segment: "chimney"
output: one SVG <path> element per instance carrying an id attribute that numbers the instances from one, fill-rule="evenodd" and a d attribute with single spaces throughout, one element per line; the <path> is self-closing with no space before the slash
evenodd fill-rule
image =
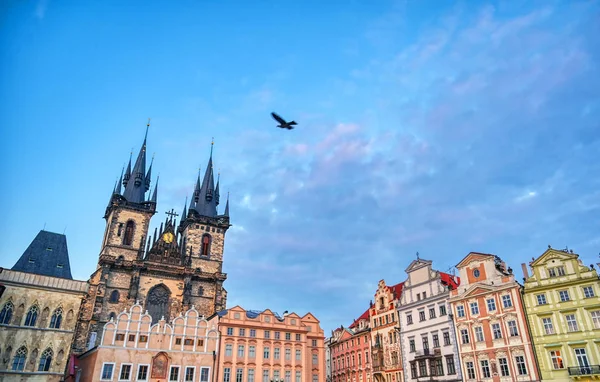
<path id="1" fill-rule="evenodd" d="M 527 266 L 525 263 L 522 263 L 521 265 L 523 273 L 523 274 L 526 279 L 530 277 L 529 276 Z"/>

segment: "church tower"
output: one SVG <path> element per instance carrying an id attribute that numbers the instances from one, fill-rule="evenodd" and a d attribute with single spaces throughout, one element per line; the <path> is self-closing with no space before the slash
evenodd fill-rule
<path id="1" fill-rule="evenodd" d="M 212 148 L 207 170 L 201 186 L 199 178 L 189 211 L 185 206 L 180 225 L 176 220 L 178 214 L 173 211 L 165 212 L 166 218 L 151 234 L 149 230 L 150 220 L 156 213 L 158 178 L 151 193 L 151 178 L 152 162 L 146 173 L 146 149 L 148 125 L 142 146 L 132 168 L 131 160 L 114 188 L 105 212 L 106 226 L 96 270 L 89 279 L 89 291 L 83 302 L 73 347 L 74 353 L 81 353 L 93 347 L 99 342 L 103 326 L 138 301 L 152 317 L 153 324 L 163 318 L 170 321 L 193 306 L 205 317 L 225 308 L 227 293 L 223 287 L 226 276 L 222 271 L 224 235 L 229 226 L 229 208 L 227 203 L 224 214 L 218 216 L 217 209 L 219 202 L 219 180 L 215 187 L 212 166 Z"/>

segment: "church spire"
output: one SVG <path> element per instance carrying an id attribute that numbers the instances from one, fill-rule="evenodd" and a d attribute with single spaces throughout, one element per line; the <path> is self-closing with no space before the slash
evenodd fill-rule
<path id="1" fill-rule="evenodd" d="M 227 194 L 227 199 L 225 208 L 224 215 L 225 216 L 229 217 L 229 191 Z"/>
<path id="2" fill-rule="evenodd" d="M 157 179 L 152 196 L 150 202 L 157 203 L 157 190 L 158 186 L 159 176 L 157 176 Z"/>
<path id="3" fill-rule="evenodd" d="M 217 215 L 214 180 L 213 165 L 212 158 L 214 139 L 211 143 L 211 150 L 208 163 L 200 189 L 198 200 L 195 206 L 195 210 L 202 216 L 213 217 Z"/>
<path id="4" fill-rule="evenodd" d="M 219 203 L 220 195 L 219 190 L 220 176 L 220 172 L 219 170 L 217 177 L 217 183 L 215 189 L 215 198 L 216 204 L 218 207 Z"/>
<path id="5" fill-rule="evenodd" d="M 133 168 L 129 174 L 123 195 L 128 203 L 143 203 L 145 200 L 145 194 L 150 185 L 150 181 L 145 179 L 146 171 L 145 172 L 146 160 L 146 146 L 148 130 L 150 125 L 148 120 L 146 131 L 143 143 Z M 130 166 L 129 164 L 128 169 L 129 171 Z"/>

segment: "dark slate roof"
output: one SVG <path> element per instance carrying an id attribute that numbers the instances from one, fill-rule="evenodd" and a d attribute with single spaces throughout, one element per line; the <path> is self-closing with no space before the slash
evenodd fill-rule
<path id="1" fill-rule="evenodd" d="M 67 244 L 65 235 L 41 230 L 34 239 L 13 267 L 12 270 L 42 275 L 68 279 L 72 279 L 68 254 Z"/>

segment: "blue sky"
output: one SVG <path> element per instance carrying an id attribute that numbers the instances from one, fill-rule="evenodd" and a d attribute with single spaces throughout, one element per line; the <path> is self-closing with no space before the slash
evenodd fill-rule
<path id="1" fill-rule="evenodd" d="M 130 153 L 139 151 L 148 117 L 152 118 L 148 141 L 148 154 L 155 153 L 153 175 L 160 174 L 158 211 L 151 228 L 159 224 L 172 207 L 181 213 L 186 196 L 192 193 L 198 168 L 206 165 L 213 136 L 215 167 L 221 171 L 222 192 L 231 191 L 232 227 L 227 235 L 224 271 L 228 273 L 229 306 L 316 314 L 326 332 L 359 316 L 366 309 L 380 279 L 393 284 L 405 279 L 404 271 L 417 252 L 445 272 L 472 250 L 500 255 L 521 277 L 520 264 L 541 254 L 548 246 L 573 248 L 587 264 L 600 260 L 600 38 L 600 3 L 596 1 L 462 1 L 259 1 L 250 6 L 244 1 L 117 2 L 11 1 L 1 5 L 0 125 L 2 129 L 1 266 L 11 267 L 40 229 L 66 233 L 74 277 L 85 280 L 95 268 L 104 229 L 103 213 L 115 182 Z M 297 130 L 276 129 L 270 111 L 299 122 Z"/>

